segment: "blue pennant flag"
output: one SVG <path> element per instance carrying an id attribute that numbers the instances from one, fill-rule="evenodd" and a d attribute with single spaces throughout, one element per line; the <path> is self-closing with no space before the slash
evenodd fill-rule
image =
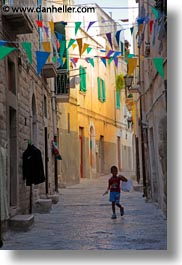
<path id="1" fill-rule="evenodd" d="M 42 69 L 46 62 L 50 54 L 50 52 L 38 51 L 36 51 L 37 68 L 37 72 L 38 76 L 40 74 Z"/>

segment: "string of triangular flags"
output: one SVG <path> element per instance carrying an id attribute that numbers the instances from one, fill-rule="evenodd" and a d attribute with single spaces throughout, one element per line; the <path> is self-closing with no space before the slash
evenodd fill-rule
<path id="1" fill-rule="evenodd" d="M 93 56 L 95 57 L 93 58 L 89 57 L 84 58 L 84 60 L 88 63 L 90 63 L 93 67 L 95 66 L 94 62 L 94 58 L 99 57 L 101 61 L 105 66 L 106 68 L 106 61 L 108 58 L 108 64 L 110 64 L 113 60 L 114 62 L 116 67 L 118 67 L 118 58 L 122 58 L 121 53 L 116 51 L 110 50 L 105 57 L 103 56 Z M 43 67 L 48 59 L 50 55 L 50 52 L 44 51 L 36 51 L 37 71 L 38 76 L 40 74 Z M 129 54 L 127 59 L 128 67 L 128 75 L 132 75 L 137 66 L 138 60 L 138 58 L 133 54 Z M 163 64 L 164 58 L 162 57 L 157 57 L 155 58 L 146 58 L 148 59 L 152 59 L 153 62 L 156 69 L 163 79 L 164 77 L 164 73 Z M 16 50 L 16 48 L 6 46 L 2 45 L 3 42 L 3 45 L 5 41 L 0 41 L 0 60 L 1 60 L 6 56 L 12 52 Z M 30 64 L 32 64 L 32 46 L 30 42 L 22 42 L 21 44 L 26 53 L 29 60 Z M 76 67 L 76 63 L 78 62 L 79 58 L 72 58 L 70 59 L 74 66 Z M 83 48 L 86 50 L 88 48 L 87 45 Z M 65 63 L 65 59 L 64 57 L 63 63 Z"/>
<path id="2" fill-rule="evenodd" d="M 78 44 L 78 47 L 80 58 L 72 58 L 70 59 L 74 66 L 76 66 L 76 64 L 86 50 L 88 55 L 92 49 L 88 43 L 83 43 L 83 38 L 70 39 L 66 48 L 66 40 L 63 39 L 63 35 L 57 32 L 55 32 L 54 23 L 53 21 L 49 21 L 49 23 L 51 34 L 56 34 L 57 39 L 56 40 L 56 44 L 59 51 L 59 59 L 55 55 L 52 59 L 53 63 L 57 61 L 62 65 L 66 62 L 66 57 L 64 57 L 65 50 L 71 48 L 75 49 Z M 106 56 L 101 56 L 87 57 L 84 59 L 94 67 L 94 57 L 99 57 L 101 61 L 105 66 L 107 65 L 106 61 L 108 58 L 108 63 L 109 65 L 113 60 L 117 68 L 118 64 L 118 58 L 125 57 L 121 53 L 117 51 L 113 51 L 112 37 L 111 32 L 105 34 L 112 49 L 108 52 Z M 51 61 L 50 60 L 51 49 L 51 45 L 49 41 L 43 41 L 42 44 L 44 51 L 36 51 L 37 69 L 37 74 L 40 74 L 43 67 L 47 60 Z M 1 39 L 0 44 L 0 60 L 13 51 L 17 49 L 15 48 L 5 46 L 7 42 Z M 141 32 L 146 25 L 149 21 L 149 28 L 151 33 L 153 25 L 155 26 L 154 20 L 150 20 L 146 15 L 146 17 L 138 18 L 137 22 Z M 32 48 L 30 42 L 21 42 L 22 46 L 29 60 L 30 64 L 32 64 Z M 137 58 L 132 58 L 132 56 L 128 54 L 127 64 L 128 62 L 128 74 L 132 74 L 137 64 Z M 163 78 L 163 58 L 157 57 L 159 58 L 152 58 L 154 64 L 158 72 Z M 42 21 L 36 20 L 37 25 L 45 30 L 46 36 L 48 37 L 49 28 L 44 25 Z M 117 31 L 115 35 L 118 46 L 120 41 L 120 34 L 122 30 Z M 75 22 L 75 35 L 76 35 L 81 25 L 81 22 Z M 157 20 L 159 18 L 159 14 L 158 10 L 152 7 L 152 11 Z M 90 21 L 89 26 L 88 24 L 87 30 L 88 32 L 89 28 L 97 21 Z M 131 34 L 133 34 L 134 27 L 130 27 Z M 61 21 L 64 26 L 67 25 L 67 22 Z M 76 45 L 75 40 L 77 43 Z M 155 33 L 155 27 L 154 31 Z"/>

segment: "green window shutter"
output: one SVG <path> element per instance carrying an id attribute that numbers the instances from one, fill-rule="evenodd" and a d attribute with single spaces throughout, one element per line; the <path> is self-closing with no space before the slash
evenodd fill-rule
<path id="1" fill-rule="evenodd" d="M 86 84 L 86 71 L 84 67 L 83 70 L 83 90 L 85 93 L 87 89 Z"/>
<path id="2" fill-rule="evenodd" d="M 116 90 L 116 108 L 119 109 L 120 109 L 120 91 Z"/>
<path id="3" fill-rule="evenodd" d="M 81 65 L 79 71 L 81 81 L 80 82 L 80 91 L 85 92 L 86 92 L 86 72 L 85 67 L 84 69 Z"/>
<path id="4" fill-rule="evenodd" d="M 97 77 L 98 91 L 98 99 L 101 100 L 101 90 L 100 83 L 100 79 L 101 78 Z"/>
<path id="5" fill-rule="evenodd" d="M 106 93 L 105 82 L 106 81 L 102 80 L 102 102 L 105 102 L 106 100 Z"/>

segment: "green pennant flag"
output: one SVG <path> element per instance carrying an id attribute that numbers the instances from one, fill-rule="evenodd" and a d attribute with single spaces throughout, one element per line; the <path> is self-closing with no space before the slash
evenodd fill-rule
<path id="1" fill-rule="evenodd" d="M 66 40 L 62 40 L 61 42 L 60 40 L 60 46 L 59 55 L 62 60 L 62 58 L 63 57 L 66 47 Z"/>
<path id="2" fill-rule="evenodd" d="M 164 79 L 164 75 L 163 60 L 165 60 L 161 57 L 162 58 L 153 58 L 153 62 L 155 66 L 157 71 L 162 78 Z"/>
<path id="3" fill-rule="evenodd" d="M 85 50 L 87 50 L 87 54 L 91 52 L 92 48 L 90 47 L 89 47 Z"/>
<path id="4" fill-rule="evenodd" d="M 29 60 L 30 64 L 32 64 L 32 44 L 29 42 L 22 42 L 21 44 L 27 55 Z"/>
<path id="5" fill-rule="evenodd" d="M 15 48 L 3 46 L 0 46 L 0 61 L 2 59 L 10 53 L 15 50 L 17 49 Z"/>
<path id="6" fill-rule="evenodd" d="M 94 67 L 94 59 L 92 58 L 88 58 L 89 63 Z"/>
<path id="7" fill-rule="evenodd" d="M 128 54 L 127 58 L 128 56 L 128 58 L 132 58 L 136 55 L 134 54 Z"/>
<path id="8" fill-rule="evenodd" d="M 152 11 L 156 19 L 160 18 L 159 17 L 159 13 L 157 9 L 153 7 L 151 7 L 152 9 Z"/>
<path id="9" fill-rule="evenodd" d="M 108 64 L 110 64 L 114 59 L 114 55 L 112 58 L 111 56 L 108 60 Z"/>
<path id="10" fill-rule="evenodd" d="M 134 28 L 134 27 L 131 27 L 130 30 L 132 36 Z"/>
<path id="11" fill-rule="evenodd" d="M 75 41 L 75 39 L 70 39 L 70 41 L 69 41 L 67 49 L 69 49 Z"/>
<path id="12" fill-rule="evenodd" d="M 80 27 L 82 22 L 75 22 L 75 35 L 76 35 L 78 30 Z"/>
<path id="13" fill-rule="evenodd" d="M 57 62 L 57 57 L 55 55 L 53 58 L 52 56 L 52 61 L 53 63 Z"/>

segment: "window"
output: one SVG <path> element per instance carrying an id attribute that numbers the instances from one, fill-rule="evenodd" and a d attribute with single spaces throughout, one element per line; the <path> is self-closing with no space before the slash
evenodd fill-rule
<path id="1" fill-rule="evenodd" d="M 87 88 L 86 90 L 86 71 L 84 67 L 80 66 L 79 72 L 81 81 L 80 82 L 80 91 L 85 92 L 86 92 Z"/>
<path id="2" fill-rule="evenodd" d="M 44 117 L 47 118 L 47 98 L 44 94 Z"/>
<path id="3" fill-rule="evenodd" d="M 101 102 L 105 102 L 106 100 L 106 94 L 105 81 L 99 77 L 97 77 L 98 89 L 98 98 Z"/>
<path id="4" fill-rule="evenodd" d="M 8 85 L 9 91 L 10 91 L 14 94 L 16 95 L 16 81 L 15 70 L 15 66 L 14 62 L 13 62 L 8 59 Z"/>
<path id="5" fill-rule="evenodd" d="M 120 91 L 118 90 L 116 90 L 116 108 L 119 109 L 120 109 Z"/>

